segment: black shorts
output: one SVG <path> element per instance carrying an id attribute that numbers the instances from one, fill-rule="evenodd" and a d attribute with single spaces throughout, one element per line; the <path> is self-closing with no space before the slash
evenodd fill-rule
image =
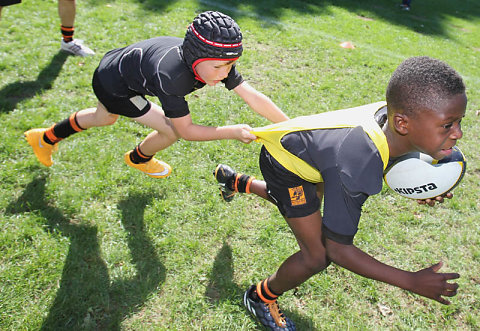
<path id="1" fill-rule="evenodd" d="M 315 183 L 308 182 L 286 169 L 277 161 L 271 155 L 263 145 L 260 155 L 259 163 L 262 174 L 266 183 L 269 196 L 275 201 L 278 208 L 282 215 L 289 218 L 304 217 L 312 214 L 320 209 L 320 201 L 317 195 L 317 188 Z"/>
<path id="2" fill-rule="evenodd" d="M 140 117 L 148 112 L 151 107 L 150 101 L 146 99 L 144 95 L 140 95 L 133 91 L 126 96 L 122 97 L 113 95 L 113 94 L 105 90 L 99 79 L 97 70 L 95 70 L 92 81 L 92 86 L 95 94 L 98 99 L 106 108 L 108 112 L 132 118 Z"/>

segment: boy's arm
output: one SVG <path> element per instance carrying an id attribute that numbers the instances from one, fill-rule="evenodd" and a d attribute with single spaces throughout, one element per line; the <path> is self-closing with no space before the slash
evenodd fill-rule
<path id="1" fill-rule="evenodd" d="M 273 101 L 262 93 L 258 91 L 246 82 L 245 81 L 233 89 L 249 106 L 252 109 L 257 113 L 270 121 L 275 123 L 287 120 L 289 119 L 287 115 L 283 113 L 281 109 L 273 103 Z"/>
<path id="2" fill-rule="evenodd" d="M 251 127 L 245 124 L 232 125 L 219 127 L 202 126 L 192 123 L 191 115 L 189 114 L 182 117 L 170 119 L 176 131 L 182 139 L 193 141 L 207 141 L 225 139 L 235 139 L 245 143 L 249 143 L 257 138 L 251 132 Z"/>
<path id="3" fill-rule="evenodd" d="M 329 239 L 326 239 L 327 254 L 331 261 L 362 276 L 387 283 L 410 291 L 432 299 L 444 304 L 451 304 L 443 296 L 453 297 L 457 292 L 458 284 L 454 283 L 448 283 L 447 280 L 459 278 L 459 274 L 455 273 L 440 273 L 436 272 L 442 267 L 442 262 L 416 272 L 410 272 L 395 268 L 380 262 L 353 245 L 347 245 L 341 244 Z"/>

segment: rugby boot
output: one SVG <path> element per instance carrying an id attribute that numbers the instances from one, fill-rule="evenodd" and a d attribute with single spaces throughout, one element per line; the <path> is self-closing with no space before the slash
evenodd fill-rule
<path id="1" fill-rule="evenodd" d="M 232 201 L 236 192 L 235 187 L 234 188 L 235 182 L 236 174 L 234 170 L 230 167 L 226 165 L 219 164 L 213 173 L 216 179 L 219 184 L 220 194 L 223 200 L 227 202 Z"/>
<path id="2" fill-rule="evenodd" d="M 147 175 L 153 178 L 163 178 L 167 177 L 171 174 L 172 168 L 166 163 L 157 159 L 153 158 L 147 162 L 143 163 L 139 163 L 137 164 L 132 162 L 130 158 L 131 151 L 124 154 L 124 160 L 126 164 L 132 167 L 141 171 Z"/>
<path id="3" fill-rule="evenodd" d="M 255 290 L 257 286 L 253 285 L 244 293 L 243 303 L 246 308 L 267 330 L 278 331 L 295 331 L 296 329 L 295 324 L 287 317 L 284 314 L 279 308 L 277 300 L 271 303 L 265 303 L 257 296 Z"/>
<path id="4" fill-rule="evenodd" d="M 53 163 L 52 159 L 52 155 L 58 148 L 58 144 L 50 144 L 46 143 L 43 137 L 46 130 L 46 128 L 38 128 L 36 129 L 32 129 L 24 132 L 25 137 L 27 141 L 32 148 L 39 162 L 48 167 L 50 167 Z"/>

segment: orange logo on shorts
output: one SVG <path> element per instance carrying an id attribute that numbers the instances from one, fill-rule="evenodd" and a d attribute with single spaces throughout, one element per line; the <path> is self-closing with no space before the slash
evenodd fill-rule
<path id="1" fill-rule="evenodd" d="M 300 186 L 288 189 L 289 191 L 291 201 L 291 205 L 293 206 L 302 205 L 306 203 L 306 200 L 303 188 L 303 186 Z"/>

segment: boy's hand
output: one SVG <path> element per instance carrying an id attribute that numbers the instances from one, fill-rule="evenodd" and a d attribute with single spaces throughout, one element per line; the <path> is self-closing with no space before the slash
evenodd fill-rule
<path id="1" fill-rule="evenodd" d="M 460 277 L 460 275 L 456 273 L 437 273 L 444 263 L 440 262 L 430 267 L 413 273 L 413 286 L 411 290 L 413 292 L 447 305 L 451 302 L 443 298 L 443 296 L 452 297 L 457 294 L 458 284 L 456 283 L 448 283 L 447 280 L 456 279 Z"/>
<path id="2" fill-rule="evenodd" d="M 417 200 L 417 203 L 423 205 L 425 205 L 434 206 L 436 202 L 441 203 L 443 203 L 445 198 L 451 199 L 453 197 L 453 193 L 449 192 L 445 194 L 431 199 Z"/>
<path id="3" fill-rule="evenodd" d="M 251 133 L 249 132 L 253 129 L 248 125 L 244 124 L 239 124 L 235 125 L 228 126 L 233 130 L 234 139 L 236 139 L 244 143 L 249 143 L 255 140 L 257 137 Z"/>

